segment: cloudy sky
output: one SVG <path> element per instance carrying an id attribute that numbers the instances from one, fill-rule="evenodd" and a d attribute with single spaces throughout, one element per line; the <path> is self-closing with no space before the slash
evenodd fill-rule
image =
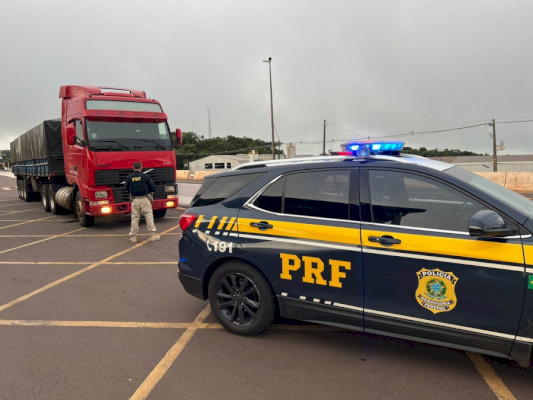
<path id="1" fill-rule="evenodd" d="M 495 118 L 497 141 L 505 142 L 504 154 L 533 154 L 533 122 L 514 122 L 533 120 L 533 3 L 529 0 L 265 0 L 88 0 L 0 0 L 0 149 L 7 149 L 11 140 L 43 120 L 60 117 L 59 86 L 68 84 L 141 89 L 162 103 L 171 127 L 208 136 L 210 115 L 212 137 L 231 135 L 271 140 L 269 77 L 267 58 L 271 58 L 275 128 L 281 142 L 296 144 L 298 154 L 318 154 L 322 151 L 323 127 L 326 119 L 326 149 L 338 149 L 338 143 L 350 138 L 413 134 L 402 138 L 409 147 L 452 148 L 492 154 L 489 122 Z M 423 134 L 423 132 L 460 128 L 479 124 L 473 128 Z"/>

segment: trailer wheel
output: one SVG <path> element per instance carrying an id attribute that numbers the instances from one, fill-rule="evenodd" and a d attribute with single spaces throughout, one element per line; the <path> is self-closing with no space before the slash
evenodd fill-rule
<path id="1" fill-rule="evenodd" d="M 27 202 L 31 202 L 33 198 L 33 192 L 31 188 L 31 185 L 26 176 L 23 177 L 22 188 L 22 192 L 23 200 Z"/>
<path id="2" fill-rule="evenodd" d="M 49 194 L 48 194 L 50 186 L 49 184 L 42 184 L 41 189 L 41 199 L 44 209 L 47 213 L 51 211 L 50 203 Z"/>
<path id="3" fill-rule="evenodd" d="M 81 226 L 85 227 L 89 227 L 93 225 L 94 223 L 95 217 L 93 216 L 87 215 L 84 210 L 84 206 L 82 197 L 80 192 L 78 191 L 76 195 L 74 206 L 75 215 L 79 222 Z"/>
<path id="4" fill-rule="evenodd" d="M 23 199 L 22 186 L 22 178 L 17 178 L 17 187 L 18 195 L 19 199 Z"/>

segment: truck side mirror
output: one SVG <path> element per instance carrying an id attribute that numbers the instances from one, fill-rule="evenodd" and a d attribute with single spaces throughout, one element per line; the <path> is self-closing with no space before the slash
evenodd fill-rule
<path id="1" fill-rule="evenodd" d="M 181 129 L 177 128 L 176 131 L 176 140 L 178 145 L 181 146 L 182 144 L 182 133 Z"/>
<path id="2" fill-rule="evenodd" d="M 74 124 L 70 124 L 66 126 L 66 134 L 67 144 L 69 145 L 73 145 L 75 144 L 76 132 L 76 128 L 75 130 Z"/>

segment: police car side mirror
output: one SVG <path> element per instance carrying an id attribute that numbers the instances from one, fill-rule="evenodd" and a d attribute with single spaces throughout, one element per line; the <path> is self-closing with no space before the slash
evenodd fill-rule
<path id="1" fill-rule="evenodd" d="M 511 235 L 516 233 L 516 229 L 509 229 L 504 220 L 499 214 L 491 210 L 480 210 L 471 217 L 469 225 L 469 235 L 475 237 L 502 237 Z"/>

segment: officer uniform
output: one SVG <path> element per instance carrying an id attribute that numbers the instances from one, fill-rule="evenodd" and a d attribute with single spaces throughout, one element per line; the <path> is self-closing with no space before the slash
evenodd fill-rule
<path id="1" fill-rule="evenodd" d="M 130 241 L 134 243 L 138 241 L 136 236 L 139 230 L 139 223 L 141 215 L 144 215 L 148 231 L 149 231 L 151 235 L 149 239 L 151 241 L 159 240 L 160 238 L 156 233 L 156 232 L 151 201 L 153 198 L 153 192 L 155 192 L 155 187 L 154 183 L 150 177 L 139 170 L 134 170 L 134 173 L 128 175 L 125 182 L 125 186 L 132 200 L 131 207 L 131 220 Z"/>

